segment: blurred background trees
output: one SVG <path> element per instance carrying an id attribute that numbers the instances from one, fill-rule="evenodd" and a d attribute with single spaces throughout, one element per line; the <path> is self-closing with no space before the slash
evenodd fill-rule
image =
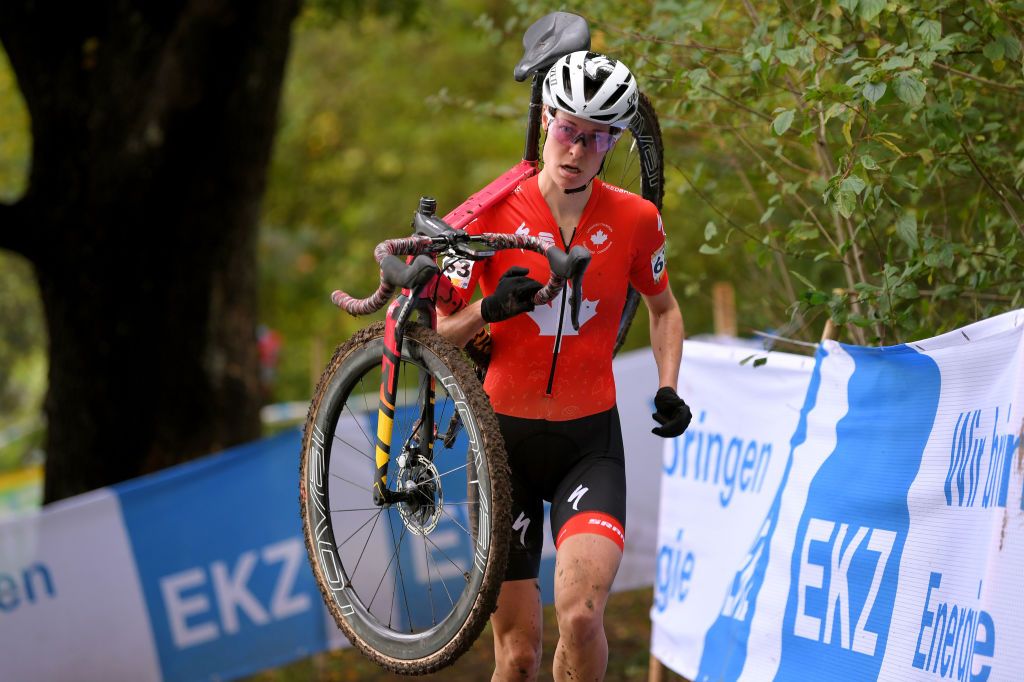
<path id="1" fill-rule="evenodd" d="M 247 2 L 164 4 L 106 2 L 61 7 L 59 18 L 42 2 L 8 2 L 0 6 L 0 39 L 17 83 L 31 133 L 30 160 L 13 163 L 26 171 L 20 196 L 0 203 L 0 245 L 31 264 L 47 329 L 45 501 L 51 501 L 152 471 L 260 436 L 256 312 L 256 231 L 276 121 L 279 94 L 297 1 L 260 0 Z"/>
<path id="2" fill-rule="evenodd" d="M 529 87 L 510 78 L 526 26 L 554 8 L 578 12 L 590 21 L 594 46 L 629 63 L 659 112 L 666 148 L 665 222 L 670 234 L 670 274 L 691 334 L 711 331 L 711 283 L 724 280 L 735 284 L 741 336 L 760 329 L 802 341 L 816 341 L 828 317 L 842 325 L 842 341 L 887 345 L 927 337 L 1020 305 L 1024 240 L 1024 72 L 1020 37 L 1024 36 L 1024 2 L 835 0 L 817 2 L 571 1 L 558 6 L 533 0 L 447 0 L 441 3 L 316 1 L 306 3 L 292 26 L 292 39 L 260 216 L 257 250 L 259 302 L 246 343 L 256 345 L 256 324 L 273 331 L 280 346 L 261 401 L 304 401 L 334 346 L 368 321 L 340 314 L 327 300 L 331 289 L 370 292 L 376 279 L 371 247 L 382 238 L 405 234 L 419 195 L 432 194 L 443 213 L 519 159 Z M 9 425 L 14 409 L 37 414 L 45 366 L 45 331 L 29 264 L 0 251 L 0 405 Z M 30 147 L 26 114 L 6 63 L 0 61 L 0 200 L 10 203 L 24 190 Z M 629 346 L 646 344 L 646 324 L 635 323 Z"/>

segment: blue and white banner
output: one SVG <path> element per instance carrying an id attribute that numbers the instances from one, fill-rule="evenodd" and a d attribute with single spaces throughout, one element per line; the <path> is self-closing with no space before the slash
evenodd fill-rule
<path id="1" fill-rule="evenodd" d="M 297 505 L 298 432 L 292 430 L 272 438 L 47 506 L 42 512 L 19 516 L 0 525 L 0 678 L 16 682 L 42 680 L 170 680 L 231 679 L 326 648 L 325 612 L 306 560 Z"/>
<path id="2" fill-rule="evenodd" d="M 752 491 L 759 503 L 725 517 L 714 503 L 699 498 L 704 482 L 668 471 L 680 460 L 680 442 L 665 447 L 657 586 L 682 584 L 654 606 L 652 653 L 679 673 L 697 682 L 745 680 L 1024 680 L 1024 548 L 1024 464 L 1020 444 L 1024 423 L 1024 311 L 1014 311 L 926 341 L 886 348 L 860 348 L 828 341 L 819 348 L 810 380 L 785 446 L 777 448 L 763 487 Z M 759 412 L 769 405 L 738 401 L 719 405 L 716 396 L 693 395 L 694 403 L 729 412 L 764 440 L 779 428 L 778 416 Z M 695 528 L 710 535 L 715 525 L 713 540 L 697 536 Z M 668 500 L 693 500 L 692 504 L 668 504 Z M 756 456 L 747 471 L 759 471 Z M 746 548 L 736 556 L 737 542 Z"/>
<path id="3" fill-rule="evenodd" d="M 348 643 L 328 615 L 307 563 L 298 506 L 299 432 L 292 429 L 271 438 L 47 506 L 40 511 L 0 520 L 0 681 L 13 682 L 104 680 L 150 681 L 232 679 Z M 659 458 L 663 440 L 651 434 L 651 398 L 657 387 L 657 372 L 649 349 L 617 357 L 615 367 L 628 462 L 627 479 L 630 487 L 627 550 L 613 589 L 627 589 L 651 584 L 654 573 Z M 548 541 L 542 564 L 542 588 L 545 600 L 551 603 L 555 551 Z M 388 554 L 380 553 L 375 571 L 384 572 Z M 438 527 L 435 542 L 451 534 L 443 525 Z"/>

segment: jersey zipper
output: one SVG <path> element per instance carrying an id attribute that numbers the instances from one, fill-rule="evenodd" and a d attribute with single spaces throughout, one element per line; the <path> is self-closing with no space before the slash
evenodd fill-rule
<path id="1" fill-rule="evenodd" d="M 556 334 L 551 366 L 545 395 L 548 397 L 553 397 L 553 384 L 555 376 L 557 361 L 561 343 L 565 309 L 568 297 L 566 293 L 569 284 L 567 280 L 565 287 L 562 291 L 558 325 Z M 565 250 L 567 254 L 578 229 L 578 224 L 574 229 L 569 241 L 565 245 Z M 562 229 L 556 225 L 560 233 Z"/>
<path id="2" fill-rule="evenodd" d="M 546 397 L 553 397 L 553 386 L 558 356 L 560 349 L 564 319 L 565 307 L 567 298 L 563 288 L 562 298 L 562 302 L 560 310 L 560 314 L 553 353 L 551 367 L 546 392 Z"/>

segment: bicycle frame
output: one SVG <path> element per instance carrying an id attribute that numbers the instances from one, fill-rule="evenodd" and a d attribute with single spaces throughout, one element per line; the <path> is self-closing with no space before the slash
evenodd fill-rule
<path id="1" fill-rule="evenodd" d="M 373 488 L 374 504 L 381 505 L 407 501 L 413 493 L 389 490 L 387 486 L 387 471 L 390 461 L 404 329 L 415 311 L 428 320 L 430 328 L 436 329 L 438 307 L 445 316 L 456 313 L 466 305 L 448 279 L 441 274 L 435 274 L 430 280 L 415 289 L 402 289 L 401 294 L 389 305 L 386 318 L 382 364 L 382 384 L 379 398 L 375 453 L 376 472 Z M 444 222 L 456 229 L 464 229 L 479 214 L 505 198 L 523 181 L 538 173 L 539 147 L 542 104 L 542 77 L 538 73 L 533 79 L 523 159 L 500 176 L 472 195 L 443 218 Z M 420 403 L 423 407 L 420 424 L 419 456 L 432 460 L 434 438 L 433 409 L 436 386 L 430 377 L 426 385 L 420 386 Z M 480 335 L 487 334 L 482 330 L 474 341 L 479 343 Z"/>
<path id="2" fill-rule="evenodd" d="M 542 104 L 542 86 L 543 80 L 540 75 L 534 75 L 523 159 L 517 164 L 483 188 L 472 195 L 460 205 L 445 216 L 444 221 L 456 229 L 462 229 L 471 222 L 477 215 L 507 196 L 522 182 L 538 173 L 539 150 Z"/>

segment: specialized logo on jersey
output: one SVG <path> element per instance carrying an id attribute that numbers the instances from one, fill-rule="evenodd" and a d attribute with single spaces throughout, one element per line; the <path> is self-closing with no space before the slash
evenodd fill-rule
<path id="1" fill-rule="evenodd" d="M 530 523 L 530 518 L 525 515 L 525 512 L 521 512 L 513 525 L 513 532 L 520 531 L 520 542 L 521 546 L 526 547 L 525 535 Z"/>
<path id="2" fill-rule="evenodd" d="M 442 261 L 442 269 L 444 274 L 452 283 L 455 286 L 462 289 L 467 289 L 470 285 L 471 276 L 474 265 L 473 261 L 452 256 L 446 256 Z"/>
<path id="3" fill-rule="evenodd" d="M 604 223 L 595 223 L 588 227 L 584 233 L 582 244 L 594 255 L 600 254 L 608 250 L 611 246 L 613 241 L 612 237 L 613 233 L 612 227 Z"/>
<path id="4" fill-rule="evenodd" d="M 538 233 L 537 237 L 547 246 L 553 246 L 555 242 L 553 233 L 549 232 L 542 232 L 544 231 Z M 530 236 L 531 232 L 529 228 L 527 227 L 525 221 L 515 230 L 515 234 L 519 236 Z"/>
<path id="5" fill-rule="evenodd" d="M 660 211 L 657 215 L 658 221 L 658 229 L 660 233 L 664 236 L 666 235 L 663 225 L 662 217 L 661 216 Z"/>
<path id="6" fill-rule="evenodd" d="M 571 321 L 571 306 L 567 300 L 563 308 L 562 300 L 567 291 L 571 291 L 571 285 L 567 284 L 566 288 L 557 297 L 547 304 L 535 307 L 533 311 L 527 313 L 539 328 L 538 336 L 557 336 L 559 329 L 559 315 L 561 311 L 561 336 L 572 336 L 580 334 L 577 330 L 573 328 Z M 591 319 L 597 315 L 596 311 L 599 301 L 594 301 L 584 298 L 579 313 L 580 330 Z"/>
<path id="7" fill-rule="evenodd" d="M 666 265 L 665 258 L 665 245 L 661 245 L 663 246 L 651 256 L 651 261 L 652 277 L 654 282 L 658 282 L 665 270 Z"/>

